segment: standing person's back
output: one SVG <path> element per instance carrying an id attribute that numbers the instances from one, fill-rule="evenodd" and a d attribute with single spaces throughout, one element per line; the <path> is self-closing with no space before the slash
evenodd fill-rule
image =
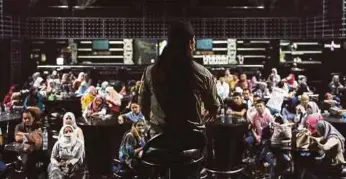
<path id="1" fill-rule="evenodd" d="M 168 44 L 157 63 L 147 68 L 143 76 L 143 83 L 140 94 L 140 102 L 145 119 L 150 119 L 150 123 L 162 130 L 168 130 L 179 131 L 183 129 L 192 129 L 194 126 L 202 124 L 201 117 L 201 107 L 203 102 L 205 107 L 211 115 L 215 115 L 220 104 L 217 98 L 217 94 L 216 87 L 211 74 L 206 68 L 193 61 L 192 55 L 195 48 L 195 41 L 192 28 L 190 24 L 182 22 L 178 22 L 172 25 L 168 37 Z"/>

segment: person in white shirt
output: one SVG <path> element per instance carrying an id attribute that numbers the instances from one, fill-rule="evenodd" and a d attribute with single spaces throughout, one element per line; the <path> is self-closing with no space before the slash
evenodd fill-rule
<path id="1" fill-rule="evenodd" d="M 273 87 L 272 93 L 271 93 L 269 101 L 268 100 L 267 106 L 270 110 L 273 115 L 277 113 L 280 113 L 282 108 L 282 104 L 283 104 L 285 98 L 289 96 L 288 95 L 287 91 L 283 89 L 284 83 L 282 82 L 281 81 L 278 85 L 278 87 Z"/>
<path id="2" fill-rule="evenodd" d="M 220 77 L 219 80 L 216 85 L 217 89 L 217 92 L 220 98 L 223 100 L 228 97 L 229 97 L 229 84 L 225 82 L 225 78 L 224 77 Z"/>

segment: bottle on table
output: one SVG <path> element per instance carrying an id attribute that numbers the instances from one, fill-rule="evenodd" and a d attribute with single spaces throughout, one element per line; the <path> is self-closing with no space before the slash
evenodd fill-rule
<path id="1" fill-rule="evenodd" d="M 223 108 L 221 108 L 220 115 L 221 119 L 223 117 L 225 117 L 225 109 Z"/>
<path id="2" fill-rule="evenodd" d="M 9 115 L 10 113 L 10 109 L 8 105 L 5 105 L 4 108 L 6 114 Z"/>
<path id="3" fill-rule="evenodd" d="M 44 126 L 42 136 L 42 140 L 43 144 L 42 145 L 42 149 L 45 150 L 43 151 L 48 150 L 48 133 L 46 127 L 45 128 Z"/>
<path id="4" fill-rule="evenodd" d="M 4 142 L 2 131 L 1 126 L 0 128 L 0 146 L 3 146 Z"/>

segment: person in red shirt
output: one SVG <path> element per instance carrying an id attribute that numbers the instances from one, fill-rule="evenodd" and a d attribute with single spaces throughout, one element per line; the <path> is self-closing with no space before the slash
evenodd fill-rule
<path id="1" fill-rule="evenodd" d="M 16 89 L 16 85 L 12 84 L 14 85 L 11 85 L 9 90 L 5 97 L 4 98 L 2 104 L 4 106 L 11 102 L 11 98 Z"/>

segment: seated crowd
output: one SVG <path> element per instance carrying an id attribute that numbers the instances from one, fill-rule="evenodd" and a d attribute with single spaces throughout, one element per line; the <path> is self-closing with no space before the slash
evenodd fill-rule
<path id="1" fill-rule="evenodd" d="M 23 149 L 21 153 L 21 158 L 24 164 L 24 171 L 28 178 L 38 178 L 35 169 L 35 165 L 42 154 L 37 146 L 41 143 L 43 139 L 37 139 L 37 135 L 42 138 L 45 125 L 41 119 L 45 112 L 45 100 L 54 100 L 75 97 L 80 97 L 82 120 L 76 119 L 75 114 L 68 112 L 63 115 L 63 122 L 57 140 L 51 149 L 50 160 L 47 171 L 49 178 L 68 178 L 82 175 L 85 168 L 85 154 L 84 137 L 82 129 L 78 127 L 77 122 L 92 124 L 98 121 L 115 120 L 119 125 L 130 124 L 132 128 L 123 137 L 119 150 L 119 159 L 120 163 L 116 170 L 126 169 L 135 172 L 142 172 L 139 163 L 144 145 L 148 140 L 147 132 L 150 126 L 141 112 L 141 108 L 137 101 L 141 82 L 131 82 L 127 85 L 105 81 L 101 83 L 97 83 L 96 87 L 92 86 L 93 83 L 86 73 L 80 72 L 77 78 L 71 73 L 59 73 L 55 71 L 50 75 L 43 75 L 35 73 L 24 89 L 19 91 L 15 86 L 11 86 L 10 90 L 3 101 L 3 106 L 7 109 L 13 110 L 17 106 L 24 106 L 25 110 L 22 114 L 22 122 L 15 127 L 15 142 L 23 144 Z M 338 89 L 343 87 L 338 77 L 334 76 L 329 86 L 330 92 L 326 93 L 324 99 L 321 103 L 316 99 L 307 82 L 307 78 L 303 76 L 296 80 L 293 72 L 283 79 L 275 68 L 266 80 L 259 72 L 250 79 L 243 73 L 238 76 L 226 70 L 225 75 L 219 78 L 215 77 L 215 82 L 218 95 L 222 105 L 219 116 L 242 118 L 249 123 L 249 129 L 244 139 L 247 147 L 244 158 L 244 162 L 255 160 L 262 160 L 267 166 L 274 166 L 271 158 L 266 156 L 269 152 L 264 143 L 270 137 L 266 136 L 268 128 L 274 128 L 274 137 L 276 128 L 292 128 L 298 131 L 305 131 L 315 142 L 319 150 L 323 151 L 325 161 L 324 165 L 338 167 L 346 162 L 343 157 L 345 138 L 324 118 L 327 114 L 337 117 L 346 118 L 346 111 L 341 105 Z M 285 140 L 293 134 L 289 134 L 282 138 L 278 135 L 275 140 Z M 131 100 L 127 104 L 123 104 L 125 96 L 130 96 Z M 203 109 L 200 114 L 206 114 Z"/>

